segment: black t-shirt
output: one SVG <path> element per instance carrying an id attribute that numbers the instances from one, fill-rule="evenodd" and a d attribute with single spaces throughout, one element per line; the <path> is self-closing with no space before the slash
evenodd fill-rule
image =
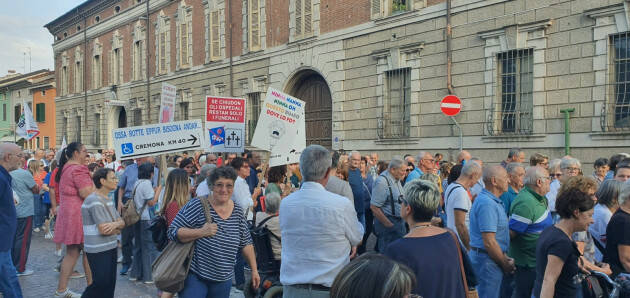
<path id="1" fill-rule="evenodd" d="M 620 209 L 618 209 L 612 217 L 608 224 L 606 231 L 606 246 L 604 258 L 604 262 L 609 263 L 615 275 L 621 272 L 625 272 L 619 258 L 618 249 L 618 245 L 630 245 L 630 214 Z"/>
<path id="2" fill-rule="evenodd" d="M 576 276 L 579 272 L 578 262 L 578 258 L 580 254 L 576 244 L 560 229 L 552 225 L 543 231 L 537 243 L 536 250 L 536 279 L 534 287 L 534 293 L 535 297 L 540 297 L 541 288 L 545 272 L 547 265 L 548 255 L 553 255 L 564 261 L 564 264 L 555 286 L 555 291 L 553 297 L 575 297 L 576 291 L 580 285 Z"/>

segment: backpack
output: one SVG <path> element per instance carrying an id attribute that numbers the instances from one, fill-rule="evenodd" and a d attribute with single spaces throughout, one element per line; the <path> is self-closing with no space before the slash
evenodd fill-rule
<path id="1" fill-rule="evenodd" d="M 162 251 L 166 246 L 168 242 L 167 234 L 168 226 L 166 219 L 163 215 L 158 215 L 153 218 L 148 229 L 151 231 L 152 240 L 154 243 L 158 251 Z"/>
<path id="2" fill-rule="evenodd" d="M 147 205 L 147 201 L 145 201 L 140 211 L 141 212 L 137 212 L 135 201 L 135 196 L 136 190 L 140 183 L 138 183 L 134 188 L 131 198 L 123 205 L 122 210 L 122 217 L 125 223 L 125 227 L 131 226 L 138 222 Z"/>
<path id="3" fill-rule="evenodd" d="M 271 272 L 278 272 L 280 268 L 280 262 L 275 259 L 270 241 L 273 236 L 279 241 L 281 241 L 279 237 L 271 232 L 265 225 L 266 222 L 271 219 L 279 215 L 272 215 L 261 221 L 257 226 L 253 226 L 250 231 L 256 255 L 256 263 L 260 273 Z"/>

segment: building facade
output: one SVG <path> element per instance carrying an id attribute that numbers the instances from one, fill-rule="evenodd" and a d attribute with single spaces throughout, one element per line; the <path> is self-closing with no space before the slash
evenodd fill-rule
<path id="1" fill-rule="evenodd" d="M 586 161 L 627 150 L 630 145 L 630 91 L 630 78 L 625 78 L 630 55 L 627 0 L 234 0 L 91 0 L 84 3 L 46 25 L 53 37 L 57 86 L 57 145 L 65 135 L 69 141 L 80 140 L 90 148 L 112 147 L 112 129 L 158 122 L 161 81 L 177 85 L 176 120 L 203 118 L 205 95 L 246 97 L 248 127 L 251 135 L 267 87 L 277 88 L 306 101 L 307 143 L 318 143 L 328 147 L 381 153 L 385 159 L 397 154 L 423 149 L 454 156 L 460 145 L 458 125 L 440 113 L 440 99 L 452 92 L 463 100 L 463 111 L 454 118 L 463 132 L 463 147 L 490 163 L 504 159 L 510 146 L 555 156 L 564 156 L 565 138 L 564 111 L 568 112 L 571 154 Z M 147 76 L 151 86 L 147 96 Z"/>
<path id="2" fill-rule="evenodd" d="M 56 133 L 55 122 L 55 87 L 56 83 L 54 71 L 44 69 L 25 74 L 13 74 L 0 79 L 0 137 L 2 141 L 15 142 L 27 149 L 47 149 L 55 147 L 55 137 Z M 16 125 L 23 111 L 23 104 L 27 104 L 31 110 L 40 130 L 40 135 L 29 142 L 26 142 L 15 134 Z"/>

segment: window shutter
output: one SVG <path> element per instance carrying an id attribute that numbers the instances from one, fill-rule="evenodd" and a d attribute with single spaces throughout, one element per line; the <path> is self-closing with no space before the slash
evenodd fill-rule
<path id="1" fill-rule="evenodd" d="M 212 60 L 218 59 L 220 56 L 220 35 L 219 37 L 220 29 L 219 16 L 219 12 L 218 10 L 211 12 L 211 56 Z"/>
<path id="2" fill-rule="evenodd" d="M 166 68 L 166 32 L 162 32 L 161 34 L 160 32 L 160 66 L 159 73 L 161 73 L 165 72 Z"/>
<path id="3" fill-rule="evenodd" d="M 188 33 L 186 21 L 180 25 L 180 54 L 181 52 L 180 59 L 180 66 L 183 66 L 188 65 Z"/>
<path id="4" fill-rule="evenodd" d="M 296 8 L 295 13 L 295 18 L 296 36 L 301 36 L 302 34 L 303 19 L 302 14 L 302 8 L 303 4 L 302 0 L 296 0 L 295 3 Z"/>
<path id="5" fill-rule="evenodd" d="M 251 12 L 250 17 L 251 15 L 250 37 L 252 50 L 256 50 L 260 48 L 260 15 L 259 0 L 250 0 L 251 5 L 250 8 Z"/>
<path id="6" fill-rule="evenodd" d="M 380 18 L 381 16 L 381 1 L 383 0 L 371 0 L 372 18 Z"/>
<path id="7" fill-rule="evenodd" d="M 304 34 L 308 34 L 312 33 L 312 19 L 311 14 L 312 16 L 312 9 L 311 0 L 303 0 L 304 4 L 304 30 Z"/>

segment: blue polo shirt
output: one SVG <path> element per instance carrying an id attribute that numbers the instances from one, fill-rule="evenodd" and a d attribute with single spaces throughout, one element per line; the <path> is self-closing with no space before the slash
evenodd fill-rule
<path id="1" fill-rule="evenodd" d="M 509 213 L 510 207 L 512 203 L 518 194 L 511 186 L 508 186 L 508 191 L 507 191 L 500 196 L 501 201 L 502 201 L 505 208 L 505 210 L 506 216 Z"/>
<path id="2" fill-rule="evenodd" d="M 124 198 L 130 198 L 132 194 L 135 183 L 138 179 L 138 166 L 136 162 L 126 167 L 122 175 L 119 180 L 118 187 L 125 188 Z M 159 170 L 156 168 L 154 168 L 154 174 L 152 180 L 152 186 L 155 188 L 158 184 L 158 178 Z"/>
<path id="3" fill-rule="evenodd" d="M 418 179 L 424 174 L 417 166 L 413 171 L 409 173 L 405 181 L 405 184 L 416 179 Z"/>
<path id="4" fill-rule="evenodd" d="M 10 250 L 13 245 L 13 239 L 16 232 L 17 220 L 17 216 L 13 198 L 12 185 L 12 178 L 8 171 L 4 167 L 0 166 L 0 251 L 5 252 Z"/>
<path id="5" fill-rule="evenodd" d="M 491 232 L 496 233 L 495 237 L 502 251 L 506 252 L 509 246 L 509 234 L 508 219 L 502 201 L 484 188 L 475 200 L 470 211 L 470 246 L 478 248 L 485 249 L 482 236 L 482 232 Z"/>

